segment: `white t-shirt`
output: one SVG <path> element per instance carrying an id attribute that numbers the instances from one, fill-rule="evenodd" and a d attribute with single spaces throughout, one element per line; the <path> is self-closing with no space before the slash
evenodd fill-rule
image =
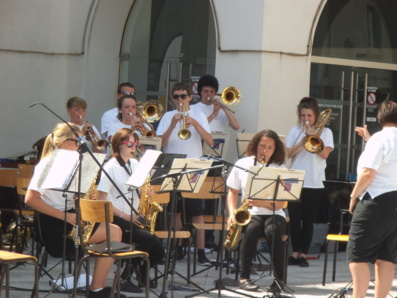
<path id="1" fill-rule="evenodd" d="M 118 120 L 118 122 L 112 123 L 108 131 L 108 137 L 113 136 L 119 129 L 123 128 L 127 128 L 131 129 L 131 124 L 125 124 Z M 139 136 L 143 136 L 142 135 L 139 131 L 135 130 L 134 132 Z M 151 130 L 150 126 L 145 123 L 144 122 L 145 127 L 150 130 Z"/>
<path id="2" fill-rule="evenodd" d="M 40 193 L 42 198 L 45 203 L 57 209 L 62 211 L 66 211 L 71 209 L 75 209 L 74 198 L 73 200 L 74 194 L 70 193 L 65 193 L 66 197 L 63 197 L 64 192 L 47 189 L 43 189 L 38 187 L 38 181 L 42 175 L 45 168 L 50 159 L 50 156 L 47 156 L 38 163 L 35 168 L 34 173 L 29 185 L 28 189 L 34 190 Z M 65 209 L 65 199 L 67 203 L 66 210 Z"/>
<path id="3" fill-rule="evenodd" d="M 377 171 L 373 180 L 366 190 L 362 193 L 361 198 L 367 192 L 374 198 L 384 193 L 395 191 L 397 190 L 397 128 L 393 127 L 384 127 L 381 131 L 374 134 L 368 141 L 363 152 L 358 160 L 357 173 L 360 174 L 363 168 L 370 168 Z"/>
<path id="4" fill-rule="evenodd" d="M 109 110 L 104 113 L 101 119 L 101 133 L 104 137 L 108 137 L 107 133 L 112 123 L 120 122 L 119 121 L 118 117 L 117 119 L 118 112 L 119 112 L 117 107 L 116 107 Z"/>
<path id="5" fill-rule="evenodd" d="M 225 127 L 229 126 L 229 121 L 225 113 L 222 109 L 220 109 L 218 114 L 209 124 L 212 132 L 224 132 L 225 128 Z M 209 105 L 204 104 L 200 102 L 198 102 L 198 103 L 191 106 L 192 109 L 195 109 L 204 113 L 207 118 L 212 114 L 214 109 L 214 105 L 213 104 Z"/>
<path id="6" fill-rule="evenodd" d="M 178 137 L 178 133 L 181 128 L 181 126 L 177 124 L 171 134 L 168 142 L 163 148 L 163 153 L 187 154 L 187 158 L 198 158 L 202 156 L 202 140 L 200 135 L 193 126 L 187 128 L 191 131 L 191 136 L 188 140 L 183 140 Z M 159 136 L 163 135 L 170 126 L 172 118 L 179 111 L 176 110 L 165 113 L 160 121 L 159 125 L 156 132 Z M 203 128 L 203 129 L 209 133 L 211 133 L 210 127 L 208 123 L 207 117 L 201 112 L 196 110 L 190 109 L 189 112 L 189 116 L 195 119 Z"/>
<path id="7" fill-rule="evenodd" d="M 124 168 L 119 163 L 116 158 L 112 158 L 104 165 L 104 169 L 109 175 L 129 201 L 133 200 L 132 205 L 136 210 L 139 205 L 139 198 L 137 192 L 134 190 L 129 192 L 129 185 L 126 184 L 130 176 Z M 108 194 L 108 199 L 115 206 L 120 210 L 127 214 L 130 214 L 131 209 L 122 197 L 119 198 L 120 194 L 109 180 L 107 176 L 102 173 L 100 181 L 96 190 L 104 192 Z M 130 171 L 131 175 L 138 165 L 138 161 L 134 159 L 130 159 L 130 164 L 127 163 L 126 166 Z"/>
<path id="8" fill-rule="evenodd" d="M 245 187 L 247 182 L 248 176 L 248 172 L 239 168 L 248 169 L 252 166 L 260 166 L 257 164 L 254 156 L 251 156 L 240 159 L 236 162 L 229 175 L 226 182 L 228 187 L 241 191 L 243 199 L 245 196 Z M 269 215 L 273 214 L 273 210 L 267 208 L 261 207 L 254 207 L 248 211 L 253 215 Z M 275 214 L 285 217 L 285 213 L 284 213 L 283 209 L 275 210 Z M 274 168 L 285 168 L 285 165 L 278 165 L 273 163 L 268 166 Z M 241 201 L 237 203 L 237 209 L 240 204 L 241 206 Z"/>
<path id="9" fill-rule="evenodd" d="M 323 182 L 326 178 L 325 177 L 326 160 L 322 158 L 317 154 L 313 154 L 302 148 L 302 149 L 299 155 L 296 159 L 293 165 L 292 169 L 306 170 L 305 175 L 303 187 L 308 188 L 324 188 Z M 292 128 L 286 138 L 286 142 L 287 148 L 291 148 L 296 140 L 297 144 L 306 136 L 305 133 L 301 133 L 301 127 L 297 126 L 297 127 Z M 333 135 L 330 129 L 325 127 L 321 133 L 320 137 L 324 144 L 324 148 L 329 147 L 334 148 Z M 300 133 L 298 141 L 297 138 Z"/>

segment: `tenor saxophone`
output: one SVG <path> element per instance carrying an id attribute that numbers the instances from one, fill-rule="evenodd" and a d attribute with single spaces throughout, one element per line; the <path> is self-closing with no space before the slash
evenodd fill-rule
<path id="1" fill-rule="evenodd" d="M 145 182 L 144 188 L 141 193 L 140 202 L 138 208 L 138 213 L 143 216 L 147 224 L 146 225 L 146 230 L 153 234 L 154 232 L 157 216 L 158 212 L 162 212 L 164 210 L 163 209 L 158 203 L 153 201 L 151 196 L 149 194 L 150 180 L 150 176 L 148 176 Z"/>
<path id="2" fill-rule="evenodd" d="M 95 222 L 90 222 L 86 221 L 80 226 L 82 233 L 83 243 L 86 243 L 91 236 L 93 229 L 95 225 Z M 84 197 L 84 199 L 92 200 L 96 200 L 97 198 L 96 187 L 96 183 L 97 177 L 96 177 L 90 186 L 90 187 Z M 76 225 L 71 231 L 68 236 L 70 238 L 74 240 L 75 244 L 76 245 L 80 245 L 80 238 L 78 232 L 78 225 Z"/>

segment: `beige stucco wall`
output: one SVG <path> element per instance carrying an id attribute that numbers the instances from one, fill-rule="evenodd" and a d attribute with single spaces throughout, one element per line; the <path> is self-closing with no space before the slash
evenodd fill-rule
<path id="1" fill-rule="evenodd" d="M 6 157 L 16 152 L 29 150 L 36 140 L 49 133 L 59 120 L 39 105 L 28 109 L 28 105 L 34 102 L 43 102 L 67 119 L 65 104 L 67 99 L 76 95 L 85 98 L 89 105 L 87 119 L 99 127 L 101 114 L 114 105 L 115 90 L 119 80 L 119 55 L 125 23 L 133 6 L 134 0 L 1 0 L 0 5 L 0 118 L 1 132 L 0 157 Z M 218 47 L 216 59 L 216 75 L 221 83 L 221 88 L 231 85 L 239 88 L 243 95 L 242 101 L 235 109 L 242 128 L 251 133 L 263 128 L 270 128 L 285 135 L 296 120 L 295 109 L 297 101 L 303 96 L 308 94 L 309 86 L 310 54 L 308 50 L 318 13 L 326 1 L 318 0 L 267 0 L 250 0 L 250 4 L 240 0 L 213 0 L 213 4 L 218 28 Z"/>

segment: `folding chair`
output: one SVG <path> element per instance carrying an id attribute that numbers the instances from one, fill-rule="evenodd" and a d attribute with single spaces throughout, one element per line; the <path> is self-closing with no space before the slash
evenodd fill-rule
<path id="1" fill-rule="evenodd" d="M 99 223 L 106 223 L 106 229 L 107 241 L 100 244 L 90 245 L 81 242 L 81 245 L 84 249 L 84 255 L 79 262 L 76 273 L 76 276 L 80 276 L 81 267 L 85 261 L 87 263 L 86 270 L 87 282 L 88 284 L 89 268 L 89 260 L 92 258 L 100 258 L 107 257 L 112 258 L 116 261 L 117 268 L 114 279 L 111 294 L 112 298 L 117 287 L 117 297 L 119 297 L 120 289 L 121 261 L 125 259 L 140 258 L 146 261 L 146 278 L 145 282 L 146 286 L 146 297 L 149 298 L 149 278 L 150 262 L 148 257 L 148 253 L 141 251 L 135 251 L 127 244 L 120 242 L 110 240 L 110 230 L 109 223 L 113 221 L 113 210 L 111 201 L 94 200 L 80 199 L 80 205 L 81 219 L 84 221 Z M 72 297 L 76 297 L 76 289 L 74 287 Z M 88 294 L 88 286 L 86 289 Z"/>
<path id="2" fill-rule="evenodd" d="M 222 197 L 222 190 L 224 190 L 224 180 L 220 177 L 206 177 L 206 178 L 201 188 L 198 193 L 192 193 L 182 192 L 182 197 L 190 199 L 208 199 L 217 200 Z M 196 271 L 197 251 L 196 239 L 197 235 L 196 230 L 208 230 L 221 231 L 223 225 L 226 229 L 226 224 L 222 224 L 222 217 L 216 216 L 215 214 L 212 216 L 205 216 L 204 221 L 206 223 L 192 223 L 193 229 L 194 248 L 193 267 L 193 272 L 192 276 L 196 275 L 215 266 L 220 262 L 219 257 L 219 250 L 217 256 L 217 262 L 213 266 L 209 266 L 200 271 Z M 221 243 L 222 239 L 220 239 L 219 244 L 219 249 L 222 249 Z M 210 192 L 217 189 L 217 193 Z"/>
<path id="3" fill-rule="evenodd" d="M 6 298 L 10 297 L 9 296 L 9 284 L 10 278 L 9 273 L 10 269 L 8 265 L 23 262 L 32 262 L 35 267 L 35 281 L 31 297 L 39 297 L 39 293 L 38 289 L 39 283 L 39 278 L 38 265 L 36 257 L 29 255 L 22 254 L 0 250 L 0 263 L 1 267 L 0 290 L 1 295 L 1 291 L 3 282 L 4 274 L 6 278 L 6 284 L 5 288 L 6 292 Z"/>

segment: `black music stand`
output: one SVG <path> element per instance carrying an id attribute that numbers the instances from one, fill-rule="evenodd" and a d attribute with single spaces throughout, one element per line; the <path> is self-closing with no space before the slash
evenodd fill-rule
<path id="1" fill-rule="evenodd" d="M 255 134 L 256 133 L 238 133 L 237 136 L 236 142 L 238 158 L 241 159 L 241 158 L 246 156 L 246 150 L 249 143 Z"/>
<path id="2" fill-rule="evenodd" d="M 168 173 L 157 177 L 153 180 L 158 179 L 162 179 L 163 181 L 162 185 L 158 193 L 170 192 L 171 200 L 171 206 L 170 210 L 171 214 L 171 223 L 168 228 L 167 247 L 163 279 L 162 291 L 159 297 L 166 298 L 167 294 L 165 290 L 166 282 L 169 274 L 171 251 L 171 235 L 173 231 L 175 233 L 174 225 L 175 227 L 175 219 L 173 215 L 176 213 L 176 203 L 177 197 L 176 195 L 177 191 L 182 192 L 193 192 L 198 191 L 198 189 L 207 174 L 207 171 L 211 168 L 205 168 L 197 163 L 196 162 L 194 167 L 192 166 L 191 159 L 174 159 L 174 160 L 170 169 L 168 169 Z M 174 246 L 172 250 L 174 252 L 173 263 L 171 269 L 171 282 L 173 285 L 174 279 L 174 274 L 176 274 L 187 281 L 187 278 L 175 271 L 175 247 L 176 243 L 174 240 Z M 194 286 L 201 290 L 205 290 L 198 285 L 190 281 Z M 175 289 L 171 286 L 171 292 Z M 190 174 L 195 174 L 191 178 Z M 212 164 L 207 162 L 205 165 Z M 167 170 L 163 168 L 162 170 Z"/>
<path id="3" fill-rule="evenodd" d="M 261 166 L 263 167 L 250 167 L 250 170 L 257 173 L 255 175 L 249 174 L 245 190 L 248 198 L 258 200 L 271 201 L 273 206 L 272 211 L 273 223 L 275 223 L 275 211 L 276 201 L 284 201 L 299 200 L 300 195 L 303 185 L 304 171 L 298 170 L 290 170 L 282 168 L 270 168 Z M 274 267 L 272 253 L 273 255 L 274 247 L 272 247 L 270 253 L 271 253 L 270 264 L 270 271 L 268 275 L 272 277 L 279 290 L 278 296 L 273 296 L 266 295 L 262 297 L 282 297 L 283 290 L 278 280 L 274 274 Z M 272 242 L 272 246 L 274 246 L 275 229 L 275 225 L 273 225 Z M 254 281 L 260 280 L 266 276 L 263 275 Z"/>

